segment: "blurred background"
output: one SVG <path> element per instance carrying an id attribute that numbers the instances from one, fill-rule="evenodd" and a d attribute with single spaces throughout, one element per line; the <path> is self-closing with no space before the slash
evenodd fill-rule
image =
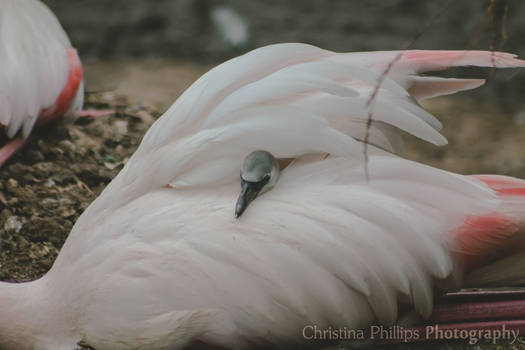
<path id="1" fill-rule="evenodd" d="M 273 0 L 231 0 L 227 1 L 209 0 L 88 0 L 43 0 L 59 18 L 72 40 L 85 58 L 130 57 L 171 57 L 212 62 L 261 46 L 279 42 L 300 41 L 339 51 L 388 50 L 403 48 L 418 33 L 423 32 L 414 46 L 432 49 L 488 48 L 492 44 L 498 47 L 503 45 L 513 51 L 523 49 L 522 44 L 525 33 L 525 3 L 521 1 L 504 1 L 500 0 L 478 1 L 364 0 L 293 0 L 289 1 Z M 245 27 L 246 34 L 237 38 L 225 36 L 227 26 L 234 26 L 239 23 L 238 27 Z M 223 9 L 230 14 L 220 14 Z"/>
<path id="2" fill-rule="evenodd" d="M 505 50 L 525 56 L 525 2 L 520 0 L 449 1 L 393 0 L 293 0 L 289 1 L 271 0 L 111 0 L 44 0 L 61 22 L 87 66 L 88 90 L 117 89 L 134 98 L 142 98 L 163 108 L 169 105 L 186 85 L 212 66 L 224 60 L 258 47 L 278 42 L 302 42 L 337 51 L 396 50 L 405 48 L 444 49 L 487 49 Z M 499 96 L 518 95 L 517 89 L 500 78 L 488 89 Z M 521 75 L 515 82 L 525 83 L 525 77 Z M 134 84 L 140 84 L 138 94 L 134 90 Z"/>
<path id="3" fill-rule="evenodd" d="M 257 47 L 280 42 L 303 42 L 338 51 L 395 50 L 410 48 L 431 49 L 464 49 L 505 50 L 525 57 L 525 0 L 442 1 L 400 0 L 263 0 L 228 0 L 111 0 L 44 0 L 59 18 L 84 61 L 88 91 L 111 91 L 128 99 L 132 102 L 150 104 L 162 112 L 199 76 L 216 64 Z M 524 129 L 525 117 L 523 102 L 525 75 L 519 71 L 466 68 L 442 73 L 446 76 L 485 77 L 489 82 L 480 89 L 430 101 L 424 104 L 445 123 L 444 133 L 449 139 L 451 146 L 440 149 L 408 139 L 408 146 L 405 156 L 453 171 L 464 172 L 496 172 L 525 177 Z"/>

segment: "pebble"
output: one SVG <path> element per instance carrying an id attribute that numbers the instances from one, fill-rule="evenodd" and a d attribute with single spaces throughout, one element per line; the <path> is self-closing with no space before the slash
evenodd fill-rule
<path id="1" fill-rule="evenodd" d="M 56 186 L 56 182 L 52 179 L 48 179 L 44 184 L 44 186 L 48 188 L 52 188 L 52 187 Z"/>
<path id="2" fill-rule="evenodd" d="M 61 140 L 59 144 L 62 148 L 71 153 L 75 153 L 74 152 L 76 149 L 76 145 L 72 142 L 68 140 Z"/>
<path id="3" fill-rule="evenodd" d="M 115 99 L 115 95 L 111 93 L 104 93 L 102 97 L 102 99 L 106 100 L 107 101 L 114 101 Z"/>
<path id="4" fill-rule="evenodd" d="M 110 170 L 111 170 L 115 169 L 118 165 L 117 163 L 104 162 L 104 166 Z"/>
<path id="5" fill-rule="evenodd" d="M 59 215 L 65 218 L 75 216 L 76 212 L 75 210 L 76 209 L 63 207 L 59 209 Z"/>
<path id="6" fill-rule="evenodd" d="M 46 198 L 41 201 L 42 208 L 43 207 L 49 209 L 57 208 L 59 204 L 59 201 L 55 199 L 51 198 Z"/>
<path id="7" fill-rule="evenodd" d="M 155 120 L 155 118 L 149 112 L 145 111 L 141 111 L 136 113 L 136 115 L 144 122 L 148 124 L 152 124 Z"/>
<path id="8" fill-rule="evenodd" d="M 113 123 L 114 132 L 115 131 L 117 135 L 117 136 L 121 137 L 126 134 L 128 133 L 128 122 L 124 120 L 118 120 Z"/>
<path id="9" fill-rule="evenodd" d="M 19 233 L 22 228 L 24 223 L 22 219 L 20 217 L 16 216 L 13 215 L 8 218 L 4 224 L 4 230 L 9 233 Z"/>
<path id="10" fill-rule="evenodd" d="M 74 205 L 75 203 L 74 201 L 68 198 L 60 198 L 59 201 L 60 205 Z"/>
<path id="11" fill-rule="evenodd" d="M 15 188 L 19 186 L 17 181 L 15 179 L 11 178 L 10 178 L 7 183 L 8 185 L 8 189 L 11 188 Z"/>

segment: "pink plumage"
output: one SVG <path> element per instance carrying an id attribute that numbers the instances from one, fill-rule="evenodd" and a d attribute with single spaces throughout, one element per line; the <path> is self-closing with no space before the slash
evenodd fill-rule
<path id="1" fill-rule="evenodd" d="M 455 234 L 459 249 L 466 269 L 471 270 L 490 263 L 503 257 L 525 250 L 525 237 L 523 233 L 525 218 L 525 180 L 496 175 L 472 175 L 471 177 L 481 181 L 490 187 L 502 201 L 500 208 L 496 211 L 479 216 L 469 216 Z M 502 270 L 502 275 L 506 274 Z"/>

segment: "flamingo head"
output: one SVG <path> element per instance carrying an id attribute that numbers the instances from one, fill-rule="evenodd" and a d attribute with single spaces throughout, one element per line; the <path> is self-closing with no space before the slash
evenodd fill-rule
<path id="1" fill-rule="evenodd" d="M 235 209 L 235 215 L 238 219 L 243 213 L 251 202 L 259 195 L 273 188 L 279 178 L 280 170 L 279 164 L 276 158 L 271 153 L 262 150 L 258 150 L 251 153 L 245 158 L 240 172 L 241 184 L 241 193 L 238 198 Z"/>

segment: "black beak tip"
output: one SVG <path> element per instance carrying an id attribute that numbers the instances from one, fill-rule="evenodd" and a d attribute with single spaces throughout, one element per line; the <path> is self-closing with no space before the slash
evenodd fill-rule
<path id="1" fill-rule="evenodd" d="M 239 196 L 235 206 L 235 217 L 238 219 L 244 212 L 249 205 L 257 196 L 259 192 L 260 188 L 255 188 L 249 183 L 244 181 L 241 183 L 242 189 L 241 193 Z"/>
<path id="2" fill-rule="evenodd" d="M 243 214 L 244 210 L 245 209 L 243 205 L 238 205 L 240 204 L 236 205 L 235 212 L 235 218 L 237 219 Z"/>

